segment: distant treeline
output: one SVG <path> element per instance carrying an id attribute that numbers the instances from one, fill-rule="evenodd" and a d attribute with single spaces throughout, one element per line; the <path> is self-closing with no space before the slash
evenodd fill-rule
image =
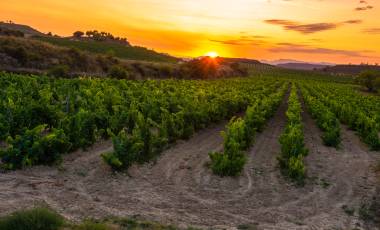
<path id="1" fill-rule="evenodd" d="M 128 38 L 124 38 L 115 36 L 108 32 L 100 32 L 96 30 L 89 31 L 83 32 L 81 31 L 77 31 L 73 33 L 73 38 L 80 39 L 86 38 L 95 40 L 96 41 L 111 41 L 118 42 L 125 45 L 130 46 L 130 44 L 127 39 Z M 86 35 L 85 37 L 83 36 Z"/>

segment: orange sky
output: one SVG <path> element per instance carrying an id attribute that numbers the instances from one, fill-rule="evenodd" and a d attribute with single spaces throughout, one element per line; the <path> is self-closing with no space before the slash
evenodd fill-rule
<path id="1" fill-rule="evenodd" d="M 17 23 L 30 25 L 43 32 L 51 32 L 61 35 L 69 35 L 76 30 L 86 30 L 95 29 L 107 31 L 119 36 L 127 37 L 132 44 L 145 46 L 163 52 L 181 56 L 199 56 L 211 51 L 217 51 L 221 56 L 242 57 L 271 60 L 276 59 L 294 59 L 318 62 L 322 61 L 340 63 L 358 63 L 363 62 L 380 63 L 380 5 L 378 0 L 240 0 L 229 1 L 223 0 L 76 0 L 0 0 L 0 20 L 11 20 Z"/>

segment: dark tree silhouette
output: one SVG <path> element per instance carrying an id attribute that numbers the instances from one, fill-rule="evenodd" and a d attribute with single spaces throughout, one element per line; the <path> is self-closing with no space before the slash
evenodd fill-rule
<path id="1" fill-rule="evenodd" d="M 85 33 L 81 31 L 77 31 L 73 33 L 73 36 L 77 38 L 81 38 L 84 34 Z"/>

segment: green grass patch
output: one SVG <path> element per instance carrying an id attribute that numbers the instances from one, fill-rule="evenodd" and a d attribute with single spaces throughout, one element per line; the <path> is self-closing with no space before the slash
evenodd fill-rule
<path id="1" fill-rule="evenodd" d="M 0 229 L 3 230 L 57 230 L 61 228 L 64 224 L 64 220 L 61 216 L 54 212 L 46 208 L 35 208 L 33 209 L 18 211 L 13 213 L 0 219 Z"/>

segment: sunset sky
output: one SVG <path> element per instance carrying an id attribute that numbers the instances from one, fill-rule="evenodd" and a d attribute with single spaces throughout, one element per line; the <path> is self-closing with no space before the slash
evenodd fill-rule
<path id="1" fill-rule="evenodd" d="M 372 63 L 380 63 L 380 0 L 236 0 L 232 1 L 220 0 L 77 0 L 0 0 L 0 20 L 4 21 L 11 20 L 16 23 L 27 24 L 43 32 L 51 32 L 61 35 L 70 35 L 76 30 L 85 31 L 95 29 L 110 32 L 117 36 L 127 37 L 132 44 L 145 46 L 158 51 L 180 56 L 199 56 L 211 51 L 218 52 L 221 56 L 242 57 L 271 60 L 278 59 L 293 59 L 318 62 L 351 63 L 367 62 Z"/>

